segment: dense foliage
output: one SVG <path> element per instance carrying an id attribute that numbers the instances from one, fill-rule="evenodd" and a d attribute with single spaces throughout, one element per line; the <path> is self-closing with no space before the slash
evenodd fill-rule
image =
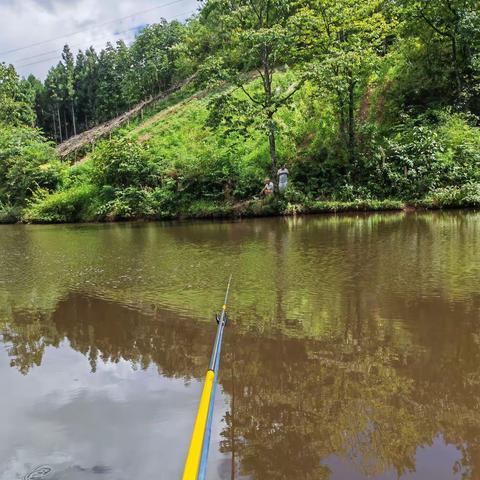
<path id="1" fill-rule="evenodd" d="M 66 176 L 66 168 L 56 157 L 55 150 L 42 136 L 39 130 L 23 126 L 10 126 L 0 123 L 0 221 L 14 220 L 20 213 L 20 209 L 25 207 L 27 203 L 38 191 L 51 192 L 61 186 Z"/>
<path id="2" fill-rule="evenodd" d="M 144 28 L 129 47 L 121 41 L 98 52 L 90 48 L 75 55 L 65 45 L 61 62 L 50 70 L 44 83 L 34 78 L 19 79 L 12 66 L 0 65 L 0 209 L 4 218 L 21 218 L 33 221 L 63 221 L 192 215 L 250 214 L 341 209 L 341 201 L 363 206 L 400 205 L 390 199 L 430 207 L 479 205 L 480 165 L 480 14 L 475 0 L 373 0 L 262 1 L 206 0 L 198 14 L 185 23 L 164 21 Z M 193 77 L 193 81 L 171 103 L 159 102 L 145 122 L 128 126 L 100 146 L 79 166 L 61 168 L 52 148 L 32 126 L 40 127 L 45 137 L 60 141 L 122 113 L 140 101 L 168 91 L 173 86 Z M 284 164 L 290 169 L 290 188 L 284 196 L 261 204 L 250 199 L 259 192 L 266 174 L 275 180 L 277 167 Z"/>

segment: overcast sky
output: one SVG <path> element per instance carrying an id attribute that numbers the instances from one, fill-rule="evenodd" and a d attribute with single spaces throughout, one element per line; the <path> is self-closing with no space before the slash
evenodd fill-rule
<path id="1" fill-rule="evenodd" d="M 0 62 L 12 63 L 20 75 L 27 76 L 32 73 L 43 80 L 49 68 L 58 62 L 64 44 L 68 43 L 74 53 L 92 45 L 99 51 L 107 41 L 115 41 L 122 38 L 129 44 L 140 26 L 157 22 L 160 18 L 184 20 L 198 9 L 198 0 L 0 0 Z"/>

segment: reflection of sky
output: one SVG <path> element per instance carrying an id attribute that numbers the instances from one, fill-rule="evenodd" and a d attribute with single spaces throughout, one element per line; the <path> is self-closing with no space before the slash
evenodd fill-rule
<path id="1" fill-rule="evenodd" d="M 415 472 L 406 473 L 399 478 L 393 469 L 378 476 L 366 476 L 360 473 L 358 467 L 355 462 L 349 461 L 336 455 L 330 455 L 322 461 L 322 464 L 328 467 L 332 473 L 329 480 L 364 480 L 368 478 L 375 478 L 375 480 L 415 480 L 419 479 L 424 480 L 460 480 L 462 477 L 462 471 L 454 473 L 454 468 L 457 462 L 461 461 L 461 454 L 457 448 L 453 445 L 445 443 L 444 438 L 440 435 L 433 440 L 431 445 L 424 446 L 417 448 L 415 463 Z"/>
<path id="2" fill-rule="evenodd" d="M 64 343 L 59 349 L 48 348 L 41 367 L 32 369 L 26 377 L 10 366 L 5 350 L 0 349 L 0 376 L 3 385 L 0 403 L 0 480 L 20 479 L 39 465 L 51 465 L 54 470 L 46 479 L 64 480 L 87 479 L 123 480 L 170 479 L 180 478 L 201 391 L 202 384 L 196 381 L 186 384 L 183 380 L 161 377 L 154 366 L 146 370 L 134 370 L 128 362 L 110 363 L 97 362 L 97 373 L 91 373 L 87 359 Z M 220 432 L 224 425 L 222 419 L 227 409 L 226 398 L 217 391 L 209 461 L 209 479 L 220 478 L 218 472 L 229 461 L 229 457 L 219 453 Z"/>

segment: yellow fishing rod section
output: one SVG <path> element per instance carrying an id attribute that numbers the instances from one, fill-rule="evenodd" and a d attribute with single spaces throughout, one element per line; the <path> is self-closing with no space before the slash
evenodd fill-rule
<path id="1" fill-rule="evenodd" d="M 214 377 L 215 376 L 214 371 L 208 370 L 205 378 L 205 382 L 193 431 L 182 480 L 197 480 L 204 439 L 204 435 L 208 418 L 209 409 L 211 394 L 213 389 Z"/>
<path id="2" fill-rule="evenodd" d="M 210 362 L 206 375 L 203 389 L 193 430 L 189 448 L 185 464 L 182 480 L 202 480 L 205 478 L 206 466 L 206 462 L 210 437 L 214 403 L 216 382 L 218 372 L 222 338 L 223 338 L 223 330 L 227 322 L 226 310 L 228 297 L 232 276 L 230 276 L 221 313 L 217 318 L 217 331 Z"/>

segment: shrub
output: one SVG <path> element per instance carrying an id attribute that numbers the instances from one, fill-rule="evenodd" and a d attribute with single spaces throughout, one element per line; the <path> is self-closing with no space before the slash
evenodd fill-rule
<path id="1" fill-rule="evenodd" d="M 92 219 L 92 206 L 98 193 L 96 188 L 90 184 L 75 186 L 67 190 L 50 193 L 46 191 L 38 191 L 33 198 L 30 204 L 23 215 L 23 220 L 28 222 L 39 223 L 56 223 L 73 222 Z"/>
<path id="2" fill-rule="evenodd" d="M 105 141 L 98 147 L 92 156 L 93 164 L 93 170 L 92 174 L 94 183 L 101 187 L 108 185 L 116 189 L 122 189 L 133 186 L 136 187 L 155 186 L 159 183 L 160 177 L 160 173 L 156 164 L 151 161 L 145 148 L 133 141 L 127 138 L 116 138 L 109 141 Z"/>
<path id="3" fill-rule="evenodd" d="M 345 183 L 340 185 L 337 190 L 333 193 L 332 198 L 334 201 L 349 202 L 362 201 L 371 199 L 372 195 L 368 188 L 366 186 L 358 185 L 354 185 L 349 183 Z"/>
<path id="4" fill-rule="evenodd" d="M 293 185 L 290 182 L 289 184 L 283 195 L 284 200 L 292 204 L 299 204 L 307 202 L 307 196 L 301 191 Z"/>
<path id="5" fill-rule="evenodd" d="M 476 182 L 470 182 L 459 187 L 453 186 L 449 186 L 438 189 L 432 192 L 421 202 L 419 204 L 427 207 L 434 208 L 476 207 L 480 207 L 480 183 Z"/>
<path id="6" fill-rule="evenodd" d="M 100 218 L 105 218 L 109 220 L 141 218 L 154 216 L 155 212 L 152 191 L 147 189 L 134 186 L 129 186 L 122 190 L 116 191 L 114 198 L 101 206 L 97 211 Z"/>
<path id="7" fill-rule="evenodd" d="M 480 132 L 478 128 L 470 125 L 474 119 L 447 110 L 439 112 L 431 112 L 415 119 L 408 119 L 401 125 L 397 127 L 395 135 L 387 140 L 386 159 L 378 170 L 380 174 L 376 176 L 376 182 L 380 183 L 382 177 L 390 183 L 393 195 L 410 200 L 423 198 L 432 192 L 448 186 L 462 185 L 470 181 L 480 180 Z"/>
<path id="8" fill-rule="evenodd" d="M 187 216 L 195 218 L 214 218 L 229 217 L 234 215 L 234 210 L 233 206 L 229 204 L 212 202 L 204 200 L 198 200 L 190 205 L 186 212 Z"/>
<path id="9" fill-rule="evenodd" d="M 331 201 L 318 201 L 313 203 L 310 209 L 310 212 L 315 213 L 343 212 L 356 211 L 378 211 L 401 210 L 405 207 L 403 202 L 396 200 L 360 200 L 358 201 L 345 202 Z"/>
<path id="10" fill-rule="evenodd" d="M 59 187 L 66 178 L 66 167 L 61 164 L 52 145 L 46 141 L 38 129 L 27 127 L 13 127 L 0 124 L 0 201 L 17 206 L 24 206 L 37 190 L 41 189 L 52 191 Z"/>
<path id="11" fill-rule="evenodd" d="M 440 126 L 438 131 L 444 145 L 444 149 L 439 156 L 441 161 L 449 167 L 449 173 L 447 181 L 451 185 L 462 185 L 472 181 L 480 181 L 480 129 L 475 125 L 476 119 L 475 117 L 457 113 L 453 113 L 448 110 L 439 114 Z"/>
<path id="12" fill-rule="evenodd" d="M 444 149 L 437 132 L 427 125 L 413 125 L 408 123 L 398 128 L 396 136 L 387 142 L 387 153 L 390 163 L 387 167 L 387 175 L 391 183 L 394 194 L 404 198 L 412 199 L 422 197 L 434 188 L 438 187 L 444 172 L 444 166 L 439 160 L 439 155 Z"/>
<path id="13" fill-rule="evenodd" d="M 170 218 L 177 215 L 178 207 L 178 197 L 175 182 L 171 179 L 167 179 L 162 186 L 154 189 L 152 193 L 152 202 L 156 217 L 161 218 Z"/>
<path id="14" fill-rule="evenodd" d="M 21 213 L 22 211 L 21 207 L 9 205 L 4 205 L 0 204 L 0 224 L 14 223 L 18 221 L 21 217 Z"/>

